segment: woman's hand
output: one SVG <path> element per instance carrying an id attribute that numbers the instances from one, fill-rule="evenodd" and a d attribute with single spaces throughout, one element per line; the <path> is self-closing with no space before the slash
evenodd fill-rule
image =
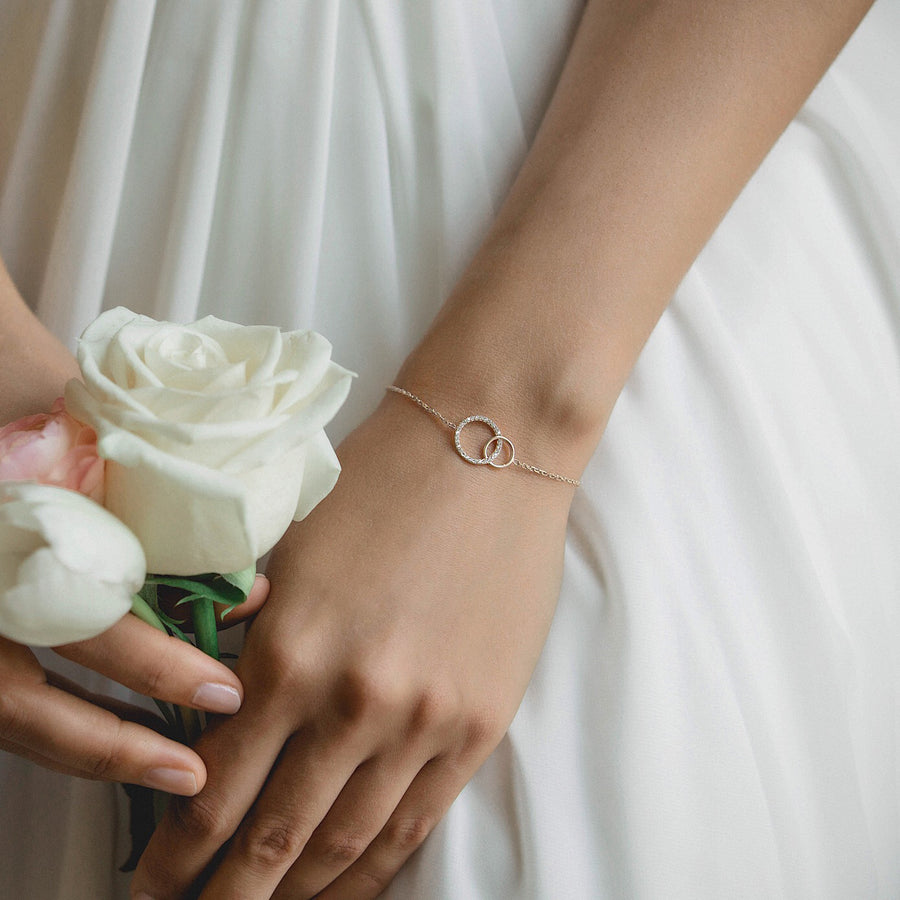
<path id="1" fill-rule="evenodd" d="M 188 747 L 164 737 L 151 727 L 155 718 L 145 711 L 86 694 L 74 685 L 44 670 L 29 648 L 0 637 L 0 747 L 50 769 L 82 777 L 140 784 L 175 794 L 194 795 L 206 782 L 206 769 L 200 757 Z M 57 653 L 147 696 L 214 713 L 235 713 L 244 695 L 240 681 L 229 669 L 188 644 L 167 635 L 129 614 L 96 638 L 55 648 Z M 228 618 L 230 623 L 254 614 L 266 599 L 268 582 L 259 577 L 247 602 Z"/>
<path id="2" fill-rule="evenodd" d="M 204 890 L 203 898 L 376 897 L 436 824 L 457 794 L 501 739 L 517 709 L 545 639 L 557 599 L 571 487 L 515 469 L 502 471 L 466 465 L 452 451 L 452 434 L 402 398 L 392 397 L 339 448 L 344 471 L 333 493 L 283 539 L 269 567 L 274 595 L 252 626 L 237 668 L 247 694 L 240 713 L 208 730 L 196 744 L 210 771 L 206 787 L 192 801 L 175 800 L 141 861 L 131 890 L 159 899 L 185 896 L 223 845 L 235 838 Z"/>

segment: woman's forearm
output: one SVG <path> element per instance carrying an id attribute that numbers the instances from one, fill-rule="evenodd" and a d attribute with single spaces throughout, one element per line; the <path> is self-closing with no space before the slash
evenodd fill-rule
<path id="1" fill-rule="evenodd" d="M 399 380 L 450 413 L 479 412 L 501 418 L 511 437 L 522 434 L 545 465 L 569 472 L 580 471 L 593 449 L 629 372 L 673 291 L 731 204 L 865 14 L 870 0 L 812 0 L 784 3 L 779 0 L 607 0 L 589 3 L 555 95 L 532 148 L 489 235 L 425 339 L 405 364 Z"/>
<path id="2" fill-rule="evenodd" d="M 78 376 L 79 372 L 75 359 L 58 340 L 45 329 L 27 307 L 14 285 L 1 259 L 0 262 L 0 425 L 28 414 L 47 411 L 56 397 L 61 396 L 63 387 L 70 378 Z"/>

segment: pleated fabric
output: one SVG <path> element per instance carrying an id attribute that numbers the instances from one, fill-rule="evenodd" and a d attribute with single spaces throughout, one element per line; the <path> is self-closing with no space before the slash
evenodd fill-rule
<path id="1" fill-rule="evenodd" d="M 900 3 L 881 0 L 753 179 L 685 279 L 632 373 L 573 505 L 560 607 L 536 674 L 509 734 L 386 894 L 392 900 L 660 900 L 843 900 L 900 897 L 900 260 L 900 56 Z M 2 0 L 0 4 L 0 249 L 21 291 L 47 325 L 70 344 L 99 311 L 118 305 L 181 322 L 203 315 L 318 329 L 335 344 L 335 359 L 361 374 L 331 433 L 336 441 L 369 411 L 477 248 L 524 156 L 560 70 L 581 9 L 577 0 L 240 1 Z M 6 756 L 0 760 L 0 899 L 69 900 L 127 897 L 127 880 L 115 872 L 126 853 L 121 791 L 114 786 L 72 781 Z"/>

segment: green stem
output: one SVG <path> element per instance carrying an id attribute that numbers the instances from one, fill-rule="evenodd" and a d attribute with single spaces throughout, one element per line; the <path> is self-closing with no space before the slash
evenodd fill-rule
<path id="1" fill-rule="evenodd" d="M 203 730 L 203 725 L 198 711 L 189 707 L 178 705 L 176 708 L 180 719 L 183 736 L 183 744 L 192 745 L 199 737 Z"/>
<path id="2" fill-rule="evenodd" d="M 206 654 L 219 661 L 220 659 L 216 620 L 214 606 L 212 600 L 203 597 L 192 600 L 193 621 L 196 644 Z"/>

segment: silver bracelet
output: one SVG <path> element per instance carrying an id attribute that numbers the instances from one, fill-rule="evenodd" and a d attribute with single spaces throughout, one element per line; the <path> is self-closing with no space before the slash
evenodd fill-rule
<path id="1" fill-rule="evenodd" d="M 457 452 L 464 461 L 476 465 L 489 465 L 494 468 L 505 468 L 513 465 L 532 473 L 577 487 L 581 485 L 580 481 L 528 464 L 517 459 L 514 444 L 508 437 L 502 434 L 500 428 L 491 418 L 481 415 L 469 415 L 457 424 L 449 420 L 419 397 L 396 385 L 389 385 L 386 390 L 399 394 L 407 398 L 429 413 L 454 432 L 454 444 Z M 493 435 L 485 444 L 480 458 L 472 456 L 463 449 L 461 442 L 461 434 L 464 428 L 474 422 L 481 422 L 493 431 Z"/>

